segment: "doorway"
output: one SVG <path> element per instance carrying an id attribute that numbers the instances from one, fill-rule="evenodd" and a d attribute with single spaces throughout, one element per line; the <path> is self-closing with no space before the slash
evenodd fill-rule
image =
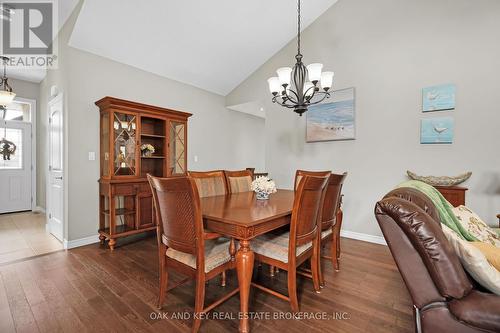
<path id="1" fill-rule="evenodd" d="M 5 107 L 0 109 L 0 259 L 0 264 L 31 257 L 62 249 L 62 244 L 54 237 L 46 232 L 46 217 L 42 209 L 36 206 L 36 143 L 37 139 L 36 126 L 36 101 L 17 97 L 14 102 Z"/>
<path id="2" fill-rule="evenodd" d="M 62 94 L 57 94 L 49 103 L 48 112 L 49 116 L 48 123 L 48 159 L 49 163 L 48 170 L 46 199 L 48 226 L 49 232 L 62 242 L 64 229 L 65 205 L 64 194 L 65 190 L 64 167 L 64 118 L 63 99 Z"/>

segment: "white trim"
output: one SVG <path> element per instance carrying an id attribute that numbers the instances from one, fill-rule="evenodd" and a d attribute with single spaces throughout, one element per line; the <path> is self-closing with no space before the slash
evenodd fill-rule
<path id="1" fill-rule="evenodd" d="M 33 212 L 44 214 L 45 214 L 45 208 L 44 208 L 40 206 L 36 206 L 35 208 L 34 206 Z"/>
<path id="2" fill-rule="evenodd" d="M 63 244 L 63 248 L 66 249 L 70 249 L 79 247 L 91 244 L 97 243 L 101 240 L 99 240 L 99 235 L 92 235 L 94 236 L 89 236 L 87 237 L 69 241 L 66 239 L 64 239 Z"/>
<path id="3" fill-rule="evenodd" d="M 39 207 L 36 207 L 37 203 L 37 140 L 37 103 L 35 99 L 24 98 L 17 96 L 14 98 L 14 102 L 30 105 L 30 122 L 22 121 L 26 123 L 31 123 L 31 156 L 31 168 L 32 166 L 31 175 L 31 196 L 32 200 L 31 205 L 31 210 L 34 211 Z"/>
<path id="4" fill-rule="evenodd" d="M 68 175 L 67 169 L 68 163 L 68 134 L 67 130 L 68 126 L 67 111 L 63 92 L 59 92 L 58 94 L 50 98 L 47 104 L 47 116 L 46 120 L 47 122 L 46 145 L 47 149 L 45 153 L 45 157 L 47 162 L 45 166 L 46 184 L 45 192 L 46 194 L 46 208 L 49 207 L 48 203 L 50 198 L 49 194 L 50 164 L 50 149 L 49 145 L 50 141 L 49 137 L 50 135 L 49 131 L 50 111 L 51 106 L 61 100 L 62 105 L 63 123 L 63 165 L 62 169 L 63 185 L 63 217 L 64 219 L 62 228 L 63 246 L 66 246 L 67 240 L 64 238 L 68 229 L 68 187 L 67 175 Z M 46 224 L 49 225 L 49 216 L 47 213 L 46 218 Z M 50 227 L 45 228 L 50 231 Z"/>
<path id="5" fill-rule="evenodd" d="M 386 241 L 385 241 L 384 237 L 380 236 L 376 236 L 368 234 L 361 233 L 345 230 L 341 230 L 341 236 L 344 237 L 363 241 L 382 245 L 387 245 Z"/>

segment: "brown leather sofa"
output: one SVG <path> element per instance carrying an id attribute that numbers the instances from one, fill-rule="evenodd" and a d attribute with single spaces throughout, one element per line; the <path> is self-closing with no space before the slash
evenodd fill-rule
<path id="1" fill-rule="evenodd" d="M 465 271 L 442 231 L 438 212 L 430 200 L 419 191 L 409 188 L 401 188 L 390 192 L 376 204 L 375 215 L 413 301 L 416 332 L 436 333 L 485 332 L 500 332 L 500 296 L 478 290 Z"/>

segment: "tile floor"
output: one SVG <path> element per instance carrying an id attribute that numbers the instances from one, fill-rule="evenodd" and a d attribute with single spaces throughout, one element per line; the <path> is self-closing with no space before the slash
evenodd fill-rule
<path id="1" fill-rule="evenodd" d="M 45 232 L 45 224 L 46 222 L 45 215 L 40 213 L 25 212 L 12 214 L 0 215 L 0 264 L 60 250 L 62 249 L 62 244 L 53 236 Z"/>

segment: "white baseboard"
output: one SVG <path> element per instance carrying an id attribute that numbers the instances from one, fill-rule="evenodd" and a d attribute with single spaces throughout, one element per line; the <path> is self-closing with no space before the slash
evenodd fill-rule
<path id="1" fill-rule="evenodd" d="M 64 239 L 63 244 L 63 248 L 66 249 L 70 249 L 87 245 L 97 243 L 99 242 L 99 235 L 94 235 L 92 236 L 91 236 L 74 240 L 70 240 Z"/>
<path id="2" fill-rule="evenodd" d="M 37 206 L 31 211 L 38 213 L 46 214 L 45 213 L 45 208 L 38 206 Z"/>
<path id="3" fill-rule="evenodd" d="M 387 245 L 386 241 L 385 241 L 384 237 L 361 233 L 345 230 L 341 230 L 341 237 L 344 237 L 363 241 L 382 245 Z"/>
<path id="4" fill-rule="evenodd" d="M 341 237 L 349 238 L 382 245 L 387 245 L 386 241 L 385 241 L 384 237 L 371 235 L 369 234 L 361 233 L 345 230 L 341 230 Z M 83 238 L 69 241 L 65 239 L 63 242 L 64 249 L 70 249 L 87 245 L 97 243 L 99 242 L 99 235 L 94 235 L 87 237 Z"/>

